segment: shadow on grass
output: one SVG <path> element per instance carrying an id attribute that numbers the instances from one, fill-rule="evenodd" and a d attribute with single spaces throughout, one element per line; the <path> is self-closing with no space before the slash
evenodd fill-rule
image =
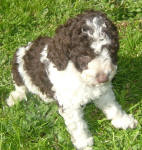
<path id="1" fill-rule="evenodd" d="M 114 82 L 113 80 L 114 89 L 116 89 L 116 93 L 119 98 L 118 94 L 119 94 L 123 93 L 126 99 L 130 99 L 129 102 L 131 102 L 131 100 L 135 103 L 139 102 L 142 98 L 142 57 L 131 58 L 129 57 L 121 57 L 118 63 L 118 71 L 116 76 L 115 77 Z M 120 99 L 121 101 L 121 98 Z"/>

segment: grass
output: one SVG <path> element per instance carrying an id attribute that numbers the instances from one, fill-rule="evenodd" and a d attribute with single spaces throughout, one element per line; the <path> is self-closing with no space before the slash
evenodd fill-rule
<path id="1" fill-rule="evenodd" d="M 94 138 L 94 150 L 142 150 L 142 132 L 141 128 L 142 120 L 142 0 L 112 0 L 52 0 L 27 0 L 23 1 L 13 0 L 1 0 L 0 3 L 0 150 L 74 150 L 72 143 L 70 141 L 70 137 L 65 128 L 64 122 L 61 116 L 58 115 L 57 105 L 53 103 L 48 105 L 41 101 L 34 95 L 28 94 L 28 101 L 24 101 L 11 108 L 7 107 L 5 100 L 8 96 L 9 92 L 13 89 L 11 74 L 11 61 L 14 53 L 19 46 L 26 44 L 26 43 L 35 39 L 40 35 L 46 35 L 53 36 L 56 28 L 59 24 L 63 24 L 68 18 L 82 12 L 87 9 L 92 9 L 101 10 L 107 13 L 109 18 L 114 21 L 117 26 L 118 26 L 120 38 L 120 46 L 118 66 L 118 73 L 113 81 L 114 91 L 117 99 L 122 106 L 128 113 L 132 113 L 139 122 L 139 123 L 136 129 L 120 130 L 113 128 L 109 120 L 108 122 L 100 110 L 96 109 L 94 105 L 88 104 L 85 110 L 85 119 L 87 120 L 90 129 Z"/>

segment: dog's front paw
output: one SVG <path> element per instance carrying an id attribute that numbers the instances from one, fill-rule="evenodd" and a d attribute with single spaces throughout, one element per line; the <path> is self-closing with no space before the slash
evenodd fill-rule
<path id="1" fill-rule="evenodd" d="M 114 127 L 124 129 L 131 128 L 135 128 L 136 127 L 138 122 L 136 121 L 138 120 L 134 119 L 134 117 L 130 114 L 128 115 L 126 114 L 124 115 L 120 118 L 113 119 L 112 122 L 111 122 Z"/>
<path id="2" fill-rule="evenodd" d="M 91 147 L 87 147 L 82 150 L 93 150 L 93 148 Z"/>
<path id="3" fill-rule="evenodd" d="M 91 137 L 85 139 L 84 137 L 84 139 L 80 138 L 80 140 L 74 141 L 74 144 L 77 149 L 78 150 L 94 150 L 92 148 L 93 142 L 93 138 Z"/>
<path id="4" fill-rule="evenodd" d="M 76 150 L 93 150 L 93 148 L 89 146 L 87 146 L 87 147 L 79 149 Z"/>

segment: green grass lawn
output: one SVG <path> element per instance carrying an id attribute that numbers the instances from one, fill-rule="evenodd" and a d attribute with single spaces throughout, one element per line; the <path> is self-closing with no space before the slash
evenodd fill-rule
<path id="1" fill-rule="evenodd" d="M 14 53 L 19 46 L 24 45 L 35 39 L 40 35 L 46 35 L 53 36 L 56 28 L 59 24 L 63 24 L 68 18 L 82 12 L 87 9 L 101 10 L 107 13 L 109 18 L 118 26 L 120 39 L 120 46 L 118 66 L 118 72 L 113 82 L 114 91 L 117 99 L 122 106 L 128 113 L 132 113 L 139 123 L 136 129 L 121 130 L 115 129 L 105 117 L 101 111 L 93 105 L 89 103 L 85 109 L 85 118 L 88 123 L 88 125 L 94 138 L 94 150 L 142 150 L 142 131 L 141 127 L 142 123 L 142 0 L 22 0 L 0 0 L 0 150 L 75 150 L 70 140 L 70 136 L 66 130 L 64 122 L 62 118 L 58 113 L 57 105 L 53 103 L 47 105 L 34 95 L 30 94 L 28 96 L 28 101 L 23 101 L 11 108 L 6 105 L 5 100 L 8 96 L 9 92 L 13 89 L 11 74 L 11 61 Z"/>

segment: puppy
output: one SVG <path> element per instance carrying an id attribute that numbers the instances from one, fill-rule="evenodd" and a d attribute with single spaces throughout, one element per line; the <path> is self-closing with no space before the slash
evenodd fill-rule
<path id="1" fill-rule="evenodd" d="M 68 20 L 65 24 L 58 27 L 53 38 L 45 37 L 41 37 L 24 47 L 19 48 L 15 54 L 13 61 L 12 73 L 15 87 L 15 91 L 11 92 L 7 102 L 8 106 L 13 106 L 16 102 L 26 98 L 26 93 L 29 92 L 36 94 L 43 100 L 46 102 L 57 101 L 59 105 L 59 113 L 64 118 L 67 129 L 71 136 L 71 139 L 77 150 L 92 150 L 93 138 L 88 130 L 87 124 L 83 119 L 83 106 L 90 102 L 94 102 L 96 106 L 102 110 L 106 116 L 111 122 L 114 127 L 124 129 L 137 127 L 137 122 L 132 115 L 128 115 L 115 100 L 115 96 L 112 90 L 111 82 L 117 70 L 117 52 L 119 48 L 119 42 L 117 28 L 107 17 L 104 13 L 97 11 L 90 10 L 78 15 L 75 17 Z"/>

